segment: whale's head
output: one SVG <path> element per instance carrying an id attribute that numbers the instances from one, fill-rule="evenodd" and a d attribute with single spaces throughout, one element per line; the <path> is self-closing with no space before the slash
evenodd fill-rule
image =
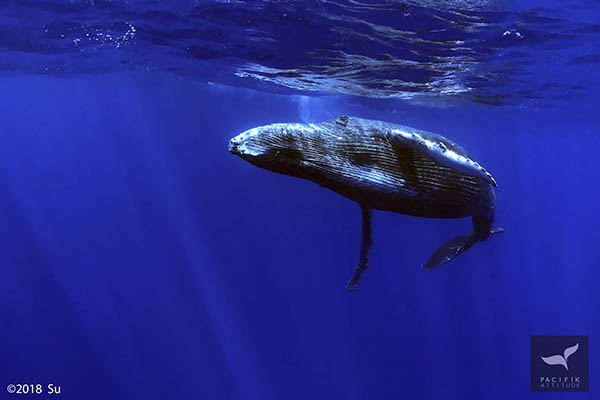
<path id="1" fill-rule="evenodd" d="M 318 127 L 304 124 L 290 124 L 278 123 L 250 129 L 232 138 L 229 143 L 228 150 L 233 154 L 259 167 L 273 171 L 293 175 L 300 170 L 304 155 L 303 152 L 307 149 L 312 135 Z"/>

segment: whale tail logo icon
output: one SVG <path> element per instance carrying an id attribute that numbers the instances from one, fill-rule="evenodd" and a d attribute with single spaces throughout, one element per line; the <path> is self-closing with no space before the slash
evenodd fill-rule
<path id="1" fill-rule="evenodd" d="M 577 351 L 579 347 L 579 343 L 578 343 L 571 347 L 567 347 L 564 351 L 564 356 L 560 355 L 555 355 L 547 357 L 541 357 L 542 361 L 548 365 L 562 365 L 568 371 L 568 364 L 567 362 L 569 357 Z"/>

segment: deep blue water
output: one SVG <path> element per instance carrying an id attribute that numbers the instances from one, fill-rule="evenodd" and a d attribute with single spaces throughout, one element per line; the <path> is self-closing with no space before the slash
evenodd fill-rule
<path id="1" fill-rule="evenodd" d="M 95 1 L 4 0 L 0 8 L 0 390 L 11 399 L 41 397 L 5 393 L 10 383 L 53 383 L 62 387 L 61 399 L 89 399 L 457 399 L 598 398 L 600 377 L 598 229 L 600 225 L 598 155 L 600 149 L 598 75 L 600 60 L 600 7 L 597 2 L 389 2 L 368 5 L 345 0 L 296 2 Z M 370 267 L 354 293 L 344 288 L 356 265 L 360 241 L 360 214 L 358 205 L 313 183 L 259 169 L 226 152 L 229 138 L 249 128 L 275 122 L 319 122 L 343 115 L 379 119 L 440 133 L 465 146 L 498 180 L 496 224 L 506 230 L 431 273 L 419 268 L 438 244 L 471 228 L 470 219 L 434 220 L 375 211 Z M 530 393 L 530 337 L 534 335 L 590 335 L 590 393 Z"/>

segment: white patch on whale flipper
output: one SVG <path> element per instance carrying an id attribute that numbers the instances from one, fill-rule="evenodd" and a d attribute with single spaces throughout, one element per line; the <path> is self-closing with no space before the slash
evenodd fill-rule
<path id="1" fill-rule="evenodd" d="M 445 138 L 441 136 L 424 132 L 412 132 L 412 128 L 402 128 L 398 127 L 391 130 L 392 135 L 403 143 L 420 152 L 429 156 L 442 165 L 454 169 L 463 173 L 481 178 L 495 187 L 498 187 L 493 177 L 479 163 L 469 156 L 457 145 Z"/>

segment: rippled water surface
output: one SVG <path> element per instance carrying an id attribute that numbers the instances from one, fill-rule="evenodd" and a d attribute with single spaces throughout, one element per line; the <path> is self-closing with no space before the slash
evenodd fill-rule
<path id="1" fill-rule="evenodd" d="M 582 66 L 599 65 L 600 24 L 591 16 L 598 12 L 598 2 L 589 1 L 560 3 L 522 9 L 523 5 L 494 1 L 361 2 L 357 1 L 173 1 L 61 1 L 5 0 L 0 5 L 0 48 L 4 54 L 0 69 L 8 71 L 58 75 L 73 74 L 105 74 L 118 71 L 164 71 L 202 82 L 208 81 L 269 91 L 320 94 L 346 94 L 378 98 L 398 98 L 421 102 L 447 103 L 465 100 L 492 104 L 545 105 L 584 95 L 597 88 L 594 77 L 580 73 Z"/>

